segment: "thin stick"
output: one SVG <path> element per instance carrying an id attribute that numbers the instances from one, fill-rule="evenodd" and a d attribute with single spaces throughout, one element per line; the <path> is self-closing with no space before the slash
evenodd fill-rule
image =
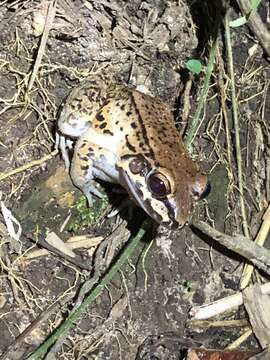
<path id="1" fill-rule="evenodd" d="M 0 181 L 2 181 L 10 177 L 26 170 L 27 170 L 32 167 L 41 165 L 45 162 L 51 159 L 58 154 L 58 150 L 54 150 L 53 152 L 37 160 L 33 160 L 33 161 L 15 169 L 10 171 L 10 172 L 0 174 Z"/>
<path id="2" fill-rule="evenodd" d="M 142 237 L 145 235 L 146 231 L 144 228 L 141 228 L 136 236 L 131 239 L 125 250 L 111 268 L 109 272 L 105 275 L 98 285 L 90 293 L 85 300 L 67 319 L 34 353 L 27 358 L 27 360 L 37 360 L 41 358 L 54 343 L 58 337 L 68 332 L 74 323 L 74 322 L 78 320 L 81 315 L 94 300 L 100 295 L 103 290 L 109 283 L 118 271 L 129 258 L 141 241 Z"/>
<path id="3" fill-rule="evenodd" d="M 201 221 L 193 221 L 192 225 L 208 236 L 227 248 L 242 256 L 248 260 L 254 265 L 269 275 L 270 275 L 270 251 L 258 245 L 244 237 L 240 235 L 236 236 L 230 236 L 220 232 L 208 225 L 208 224 Z"/>
<path id="4" fill-rule="evenodd" d="M 241 149 L 240 138 L 240 134 L 237 103 L 236 95 L 234 73 L 233 60 L 231 39 L 230 35 L 229 16 L 227 11 L 224 22 L 225 26 L 225 38 L 227 50 L 229 70 L 231 85 L 232 103 L 235 134 L 236 151 L 236 155 L 238 176 L 238 185 L 240 197 L 241 215 L 242 213 L 243 227 L 244 234 L 248 239 L 250 238 L 248 225 L 245 206 L 244 202 L 243 189 L 243 183 L 242 162 Z"/>
<path id="5" fill-rule="evenodd" d="M 93 237 L 91 238 L 87 238 L 86 236 L 82 236 L 81 235 L 82 239 L 74 241 L 66 242 L 65 244 L 69 249 L 74 250 L 79 248 L 83 248 L 87 249 L 99 245 L 103 238 L 102 236 Z M 36 249 L 26 253 L 25 254 L 22 258 L 22 261 L 34 259 L 41 256 L 45 256 L 50 254 L 50 251 L 46 249 Z"/>

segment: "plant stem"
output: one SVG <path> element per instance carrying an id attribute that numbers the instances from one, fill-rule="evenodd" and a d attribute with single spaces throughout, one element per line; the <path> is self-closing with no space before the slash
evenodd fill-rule
<path id="1" fill-rule="evenodd" d="M 243 223 L 243 231 L 246 238 L 250 239 L 246 211 L 244 202 L 243 189 L 243 181 L 242 162 L 240 136 L 239 122 L 238 115 L 238 109 L 236 95 L 235 82 L 233 62 L 233 58 L 231 40 L 230 33 L 229 20 L 229 16 L 227 11 L 224 19 L 225 27 L 225 38 L 228 58 L 229 72 L 231 84 L 232 105 L 233 111 L 233 117 L 235 134 L 236 154 L 237 167 L 238 177 L 238 185 L 240 197 L 240 204 Z"/>
<path id="2" fill-rule="evenodd" d="M 136 236 L 131 239 L 123 253 L 122 253 L 118 259 L 112 266 L 108 273 L 105 274 L 103 278 L 97 286 L 90 293 L 85 300 L 66 320 L 40 347 L 31 355 L 26 360 L 37 360 L 41 358 L 54 343 L 60 335 L 67 333 L 74 323 L 78 320 L 81 315 L 94 300 L 100 295 L 103 290 L 109 283 L 118 271 L 123 265 L 130 257 L 134 251 L 141 241 L 142 238 L 145 234 L 149 226 L 145 226 L 143 225 Z"/>

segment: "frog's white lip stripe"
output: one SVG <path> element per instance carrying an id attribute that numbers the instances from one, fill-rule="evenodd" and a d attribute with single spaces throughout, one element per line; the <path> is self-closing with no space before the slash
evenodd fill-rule
<path id="1" fill-rule="evenodd" d="M 121 171 L 122 179 L 124 180 L 126 187 L 126 188 L 128 191 L 132 196 L 140 207 L 151 217 L 152 217 L 156 218 L 149 211 L 146 205 L 138 195 L 136 192 L 136 186 L 133 181 L 132 181 L 128 175 L 124 170 L 120 168 L 119 170 Z"/>

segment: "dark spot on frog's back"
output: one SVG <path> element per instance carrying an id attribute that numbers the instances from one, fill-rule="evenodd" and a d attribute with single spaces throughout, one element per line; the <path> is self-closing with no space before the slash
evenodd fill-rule
<path id="1" fill-rule="evenodd" d="M 84 156 L 79 153 L 78 152 L 78 156 L 81 161 L 83 161 L 87 162 L 89 160 L 88 156 Z"/>
<path id="2" fill-rule="evenodd" d="M 80 149 L 84 148 L 86 146 L 87 142 L 83 142 L 80 147 Z"/>
<path id="3" fill-rule="evenodd" d="M 97 113 L 96 116 L 96 120 L 99 121 L 104 121 L 105 120 L 104 116 L 100 113 Z"/>
<path id="4" fill-rule="evenodd" d="M 111 130 L 105 129 L 103 132 L 103 134 L 107 134 L 113 136 L 114 135 L 113 132 L 109 131 Z"/>
<path id="5" fill-rule="evenodd" d="M 89 166 L 87 165 L 82 165 L 81 168 L 81 170 L 85 170 L 85 171 L 89 169 Z"/>
<path id="6" fill-rule="evenodd" d="M 88 154 L 87 155 L 89 156 L 93 154 L 94 154 L 94 149 L 91 147 L 89 147 L 88 150 Z"/>
<path id="7" fill-rule="evenodd" d="M 126 116 L 130 117 L 129 116 L 133 113 L 130 111 L 129 111 L 127 113 L 126 111 Z"/>
<path id="8" fill-rule="evenodd" d="M 132 122 L 131 125 L 132 128 L 135 129 L 137 128 L 137 124 L 134 122 Z"/>
<path id="9" fill-rule="evenodd" d="M 104 129 L 107 125 L 107 123 L 106 122 L 102 123 L 99 127 L 100 129 Z"/>

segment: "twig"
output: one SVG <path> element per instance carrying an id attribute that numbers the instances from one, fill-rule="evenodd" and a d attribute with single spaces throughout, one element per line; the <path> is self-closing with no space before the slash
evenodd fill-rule
<path id="1" fill-rule="evenodd" d="M 54 150 L 53 152 L 39 159 L 33 161 L 15 169 L 10 171 L 10 172 L 0 174 L 0 181 L 2 181 L 10 177 L 26 170 L 27 170 L 32 167 L 41 165 L 45 162 L 51 159 L 58 154 L 58 150 Z"/>
<path id="2" fill-rule="evenodd" d="M 263 222 L 254 242 L 259 246 L 263 246 L 268 235 L 270 228 L 270 205 L 269 205 L 263 217 Z M 254 269 L 254 266 L 250 264 L 246 264 L 244 268 L 240 284 L 240 288 L 243 289 L 248 285 Z"/>
<path id="3" fill-rule="evenodd" d="M 242 13 L 248 17 L 248 22 L 247 24 L 255 34 L 263 48 L 269 57 L 270 57 L 270 34 L 267 28 L 267 27 L 262 21 L 259 14 L 258 15 L 257 9 L 252 9 L 251 2 L 250 0 L 237 0 L 239 6 L 242 11 Z"/>
<path id="4" fill-rule="evenodd" d="M 52 0 L 49 4 L 46 18 L 43 32 L 40 44 L 35 62 L 29 81 L 27 89 L 29 93 L 33 85 L 40 65 L 44 54 L 49 32 L 53 24 L 56 12 L 57 0 Z"/>
<path id="5" fill-rule="evenodd" d="M 38 348 L 34 353 L 27 358 L 27 360 L 36 360 L 40 359 L 54 343 L 58 338 L 60 336 L 68 332 L 74 323 L 74 322 L 78 320 L 81 315 L 94 300 L 100 295 L 103 290 L 109 283 L 118 271 L 129 258 L 134 251 L 140 243 L 143 236 L 145 235 L 146 231 L 144 228 L 141 228 L 135 237 L 131 239 L 125 250 L 111 268 L 109 272 L 105 275 L 98 285 L 90 293 L 85 300 L 68 318 L 45 342 L 45 343 Z"/>
<path id="6" fill-rule="evenodd" d="M 228 11 L 225 15 L 224 23 L 225 27 L 225 37 L 228 59 L 229 71 L 231 83 L 232 105 L 233 111 L 233 115 L 235 134 L 236 156 L 237 163 L 238 181 L 238 185 L 240 197 L 241 215 L 242 213 L 243 227 L 244 234 L 248 239 L 250 238 L 248 226 L 245 206 L 244 202 L 243 189 L 243 183 L 242 162 L 241 149 L 240 138 L 240 134 L 238 114 L 237 101 L 236 95 L 234 73 L 233 60 L 231 40 L 230 33 L 229 18 Z"/>
<path id="7" fill-rule="evenodd" d="M 69 256 L 50 244 L 46 241 L 40 237 L 37 239 L 30 233 L 26 235 L 27 239 L 31 241 L 36 245 L 38 244 L 40 246 L 46 249 L 54 255 L 66 260 L 82 269 L 84 269 L 90 271 L 92 270 L 92 267 L 91 260 L 85 260 L 83 261 L 82 257 L 78 254 L 74 257 Z"/>
<path id="8" fill-rule="evenodd" d="M 236 236 L 230 236 L 220 232 L 208 225 L 208 224 L 201 221 L 195 221 L 192 225 L 208 236 L 227 248 L 242 256 L 248 260 L 254 265 L 269 275 L 270 275 L 270 251 L 258 245 L 244 237 L 240 235 Z"/>
<path id="9" fill-rule="evenodd" d="M 189 315 L 195 320 L 204 320 L 221 314 L 232 309 L 233 308 L 238 307 L 243 304 L 243 298 L 242 293 L 238 293 L 219 300 L 206 304 L 202 306 L 196 306 L 191 308 Z M 267 284 L 261 285 L 261 292 L 264 294 L 270 294 L 270 283 L 265 283 Z"/>

